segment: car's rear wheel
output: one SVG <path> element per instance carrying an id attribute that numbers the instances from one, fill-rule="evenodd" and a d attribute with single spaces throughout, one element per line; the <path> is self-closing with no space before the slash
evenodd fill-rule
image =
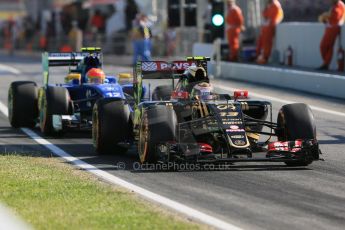
<path id="1" fill-rule="evenodd" d="M 53 122 L 53 115 L 67 115 L 71 113 L 71 105 L 69 93 L 67 89 L 62 87 L 52 87 L 48 86 L 45 90 L 43 87 L 40 100 L 40 127 L 41 131 L 44 135 L 51 136 L 62 135 L 62 130 L 55 130 Z"/>
<path id="2" fill-rule="evenodd" d="M 161 101 L 161 100 L 165 101 L 166 100 L 170 100 L 172 92 L 173 91 L 172 86 L 167 85 L 163 85 L 161 86 L 157 86 L 153 92 L 152 95 L 152 100 L 157 101 Z"/>
<path id="3" fill-rule="evenodd" d="M 92 132 L 93 143 L 97 153 L 100 154 L 108 154 L 112 153 L 119 154 L 126 153 L 129 147 L 127 144 L 133 139 L 133 127 L 128 106 L 123 100 L 116 99 L 112 98 L 107 98 L 105 99 L 101 99 L 96 102 L 93 109 L 93 114 L 92 119 L 93 123 Z"/>
<path id="4" fill-rule="evenodd" d="M 294 141 L 299 139 L 306 140 L 316 140 L 316 128 L 313 114 L 309 106 L 305 104 L 301 103 L 296 103 L 294 104 L 290 104 L 283 106 L 279 112 L 277 120 L 278 127 L 280 131 L 278 133 L 278 141 Z M 289 166 L 306 166 L 312 163 L 313 159 L 304 159 L 306 160 L 285 162 Z M 319 150 L 315 149 L 313 153 L 314 158 L 318 158 Z"/>
<path id="5" fill-rule="evenodd" d="M 11 126 L 16 128 L 23 127 L 27 127 L 31 128 L 36 125 L 36 121 L 38 117 L 38 91 L 37 86 L 35 82 L 27 81 L 17 81 L 11 83 L 8 93 L 8 116 Z"/>
<path id="6" fill-rule="evenodd" d="M 176 138 L 176 132 L 177 120 L 175 111 L 172 107 L 168 107 L 164 105 L 157 105 L 153 107 L 148 109 L 143 112 L 141 123 L 140 125 L 139 142 L 138 150 L 141 163 L 155 163 L 160 160 L 156 150 L 157 145 L 161 143 L 165 143 L 169 141 L 174 141 Z"/>

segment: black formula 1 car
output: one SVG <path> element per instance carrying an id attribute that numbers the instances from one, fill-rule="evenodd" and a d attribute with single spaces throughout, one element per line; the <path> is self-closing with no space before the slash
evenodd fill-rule
<path id="1" fill-rule="evenodd" d="M 177 61 L 170 63 L 157 61 L 153 62 L 139 62 L 134 72 L 134 114 L 132 114 L 132 124 L 134 139 L 137 143 L 139 156 L 142 163 L 173 162 L 209 163 L 262 161 L 283 162 L 290 166 L 305 166 L 319 159 L 320 152 L 316 134 L 316 129 L 311 109 L 305 104 L 300 103 L 286 105 L 281 108 L 278 115 L 277 122 L 272 122 L 272 105 L 269 101 L 249 100 L 247 91 L 239 90 L 232 95 L 212 93 L 211 97 L 204 99 L 191 94 L 185 87 L 181 87 L 184 71 L 191 66 L 203 67 L 207 75 L 207 58 L 201 57 L 195 57 L 182 61 Z M 176 86 L 170 87 L 171 100 L 157 100 L 166 97 L 167 91 L 161 96 L 158 90 L 153 90 L 155 97 L 153 101 L 151 96 L 143 97 L 141 90 L 144 79 L 171 79 L 174 86 L 174 79 L 180 79 Z M 115 127 L 107 136 L 109 143 L 120 142 L 118 132 Z M 126 133 L 131 132 L 132 130 L 122 130 Z M 112 135 L 118 139 L 109 139 Z M 263 141 L 261 136 L 268 136 Z"/>

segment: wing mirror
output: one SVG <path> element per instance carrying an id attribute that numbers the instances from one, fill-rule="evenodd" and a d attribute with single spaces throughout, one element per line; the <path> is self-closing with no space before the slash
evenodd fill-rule
<path id="1" fill-rule="evenodd" d="M 189 93 L 184 91 L 180 91 L 176 92 L 178 91 L 173 91 L 171 97 L 171 99 L 188 99 L 189 97 Z"/>
<path id="2" fill-rule="evenodd" d="M 248 96 L 248 93 L 249 95 L 248 90 L 238 90 L 234 91 L 234 100 L 242 99 L 246 99 L 250 98 Z"/>

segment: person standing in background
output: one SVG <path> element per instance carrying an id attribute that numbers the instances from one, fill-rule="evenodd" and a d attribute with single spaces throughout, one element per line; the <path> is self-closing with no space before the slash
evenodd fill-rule
<path id="1" fill-rule="evenodd" d="M 147 16 L 143 14 L 139 13 L 134 21 L 131 35 L 133 43 L 134 54 L 133 55 L 133 65 L 135 65 L 137 61 L 141 60 L 142 61 L 150 61 L 151 59 L 151 46 L 152 48 L 151 39 L 152 35 L 151 30 L 150 28 L 151 24 Z"/>
<path id="2" fill-rule="evenodd" d="M 31 16 L 27 16 L 24 18 L 23 25 L 24 34 L 25 38 L 26 48 L 28 51 L 32 51 L 33 42 L 33 38 L 35 31 L 35 26 L 33 20 Z"/>
<path id="3" fill-rule="evenodd" d="M 318 19 L 326 25 L 325 32 L 321 41 L 320 48 L 321 55 L 323 60 L 323 64 L 316 70 L 328 70 L 332 59 L 334 45 L 338 36 L 340 36 L 341 31 L 341 27 L 344 23 L 345 11 L 345 4 L 340 0 L 331 0 L 332 4 L 330 11 L 323 14 Z"/>
<path id="4" fill-rule="evenodd" d="M 236 5 L 236 1 L 234 0 L 227 0 L 228 8 L 226 20 L 227 22 L 227 37 L 229 46 L 230 54 L 229 61 L 232 62 L 237 62 L 238 60 L 238 56 L 240 45 L 240 35 L 241 31 L 244 31 L 244 20 L 242 12 L 240 8 Z"/>
<path id="5" fill-rule="evenodd" d="M 95 33 L 100 34 L 104 34 L 105 32 L 105 18 L 102 14 L 100 10 L 97 9 L 95 12 L 95 13 L 91 19 L 91 23 L 92 29 Z"/>
<path id="6" fill-rule="evenodd" d="M 264 23 L 263 24 L 261 28 L 259 37 L 257 43 L 256 51 L 257 59 L 257 63 L 260 64 L 266 64 L 268 61 L 270 57 L 272 49 L 274 37 L 275 37 L 276 26 L 283 20 L 284 15 L 283 10 L 279 1 L 277 0 L 268 0 L 267 4 L 263 12 Z"/>
<path id="7" fill-rule="evenodd" d="M 125 8 L 126 26 L 126 31 L 131 31 L 133 25 L 133 21 L 138 13 L 138 7 L 135 1 L 136 0 L 127 0 L 126 8 Z"/>
<path id="8" fill-rule="evenodd" d="M 74 20 L 73 22 L 72 20 L 72 28 L 69 33 L 68 35 L 70 47 L 71 47 L 73 51 L 77 51 L 81 50 L 81 49 L 83 45 L 83 34 L 81 29 L 79 28 L 78 21 Z"/>

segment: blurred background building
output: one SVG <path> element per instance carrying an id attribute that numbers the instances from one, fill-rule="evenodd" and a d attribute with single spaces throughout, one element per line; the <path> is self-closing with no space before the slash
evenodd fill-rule
<path id="1" fill-rule="evenodd" d="M 130 20 L 135 18 L 134 12 L 148 15 L 151 25 L 154 55 L 183 55 L 191 53 L 192 44 L 196 42 L 212 42 L 214 37 L 209 41 L 205 41 L 205 24 L 210 23 L 205 15 L 208 9 L 209 0 L 84 0 L 0 0 L 0 12 L 1 46 L 5 48 L 35 50 L 67 50 L 75 48 L 76 30 L 81 30 L 82 36 L 82 45 L 98 45 L 103 47 L 105 52 L 119 54 L 131 54 L 130 33 Z M 327 10 L 329 6 L 324 0 L 281 0 L 285 13 L 284 22 L 295 21 L 316 22 L 318 15 Z M 247 29 L 243 36 L 243 41 L 248 44 L 254 43 L 261 23 L 261 12 L 267 0 L 237 0 L 238 4 L 243 10 Z M 214 4 L 217 4 L 223 18 L 226 11 L 225 2 L 221 0 L 213 0 Z M 217 26 L 213 32 L 217 31 L 224 40 L 224 24 Z M 133 7 L 128 9 L 129 4 Z"/>

